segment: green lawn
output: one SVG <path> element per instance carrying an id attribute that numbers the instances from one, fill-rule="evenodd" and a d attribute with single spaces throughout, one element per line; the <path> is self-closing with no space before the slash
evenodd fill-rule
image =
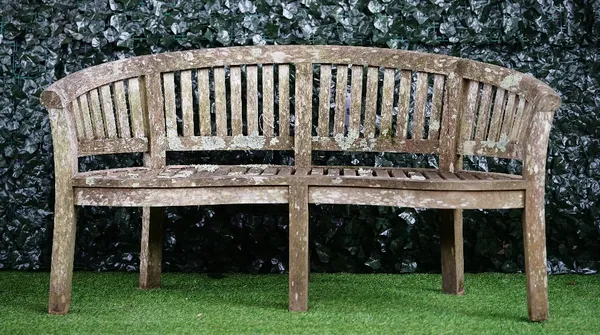
<path id="1" fill-rule="evenodd" d="M 526 318 L 527 314 L 524 275 L 491 274 L 466 275 L 466 296 L 451 296 L 440 293 L 440 275 L 422 274 L 398 275 L 330 274 L 314 274 L 310 285 L 309 313 L 291 313 L 287 311 L 287 275 L 227 275 L 221 279 L 210 278 L 202 274 L 167 273 L 163 275 L 163 289 L 148 291 L 137 289 L 137 273 L 101 273 L 75 272 L 72 308 L 67 316 L 51 316 L 46 313 L 49 273 L 0 272 L 0 334 L 78 333 L 111 334 L 202 334 L 307 333 L 311 334 L 388 333 L 486 333 L 509 334 L 513 333 L 600 334 L 600 276 L 551 276 L 549 280 L 550 308 L 550 321 L 542 323 L 529 323 Z"/>

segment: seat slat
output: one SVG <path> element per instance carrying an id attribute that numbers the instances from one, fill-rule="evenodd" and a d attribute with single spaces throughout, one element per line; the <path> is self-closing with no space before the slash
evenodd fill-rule
<path id="1" fill-rule="evenodd" d="M 441 171 L 439 172 L 443 179 L 444 178 L 446 180 L 454 180 L 456 181 L 461 179 L 457 177 L 456 174 L 444 171 Z"/>
<path id="2" fill-rule="evenodd" d="M 351 177 L 357 176 L 357 170 L 352 168 L 344 168 L 343 171 L 343 175 L 346 176 L 353 176 Z"/>
<path id="3" fill-rule="evenodd" d="M 439 181 L 443 180 L 437 172 L 433 171 L 423 171 L 423 176 L 424 174 L 426 178 L 427 176 L 427 179 Z"/>
<path id="4" fill-rule="evenodd" d="M 278 82 L 279 88 L 279 136 L 286 137 L 290 135 L 290 107 L 289 84 L 290 78 L 289 69 L 289 65 L 279 64 L 278 67 L 278 72 L 279 78 Z"/>
<path id="5" fill-rule="evenodd" d="M 247 107 L 246 111 L 247 115 L 247 135 L 259 135 L 258 116 L 258 71 L 257 66 L 253 65 L 248 65 L 246 67 L 247 103 L 246 101 Z"/>
<path id="6" fill-rule="evenodd" d="M 406 70 L 402 70 L 401 75 L 399 92 L 398 111 L 396 133 L 396 137 L 403 139 L 407 138 L 408 134 L 408 119 L 410 107 L 410 103 L 411 87 L 412 77 L 411 72 Z"/>
<path id="7" fill-rule="evenodd" d="M 311 169 L 312 168 L 306 167 L 298 167 L 294 169 L 296 170 L 295 171 L 294 175 L 297 176 L 306 176 L 310 173 Z"/>
<path id="8" fill-rule="evenodd" d="M 337 168 L 327 168 L 327 174 L 328 176 L 337 177 L 340 175 L 340 170 Z"/>
<path id="9" fill-rule="evenodd" d="M 227 102 L 226 98 L 225 77 L 225 68 L 219 67 L 214 69 L 215 105 L 216 127 L 216 136 L 227 136 L 227 123 L 226 106 Z"/>
<path id="10" fill-rule="evenodd" d="M 262 174 L 264 176 L 273 176 L 277 174 L 278 170 L 278 168 L 276 167 L 266 167 Z"/>
<path id="11" fill-rule="evenodd" d="M 429 124 L 429 128 L 427 136 L 428 139 L 433 139 L 435 140 L 439 138 L 439 132 L 441 124 L 441 118 L 443 105 L 444 85 L 445 76 L 436 74 L 434 77 L 434 83 L 433 88 L 431 110 L 431 114 Z"/>
<path id="12" fill-rule="evenodd" d="M 131 138 L 131 130 L 130 126 L 128 113 L 124 83 L 123 81 L 119 81 L 114 83 L 113 87 L 114 91 L 114 96 L 116 112 L 117 117 L 116 121 L 117 121 L 118 132 L 120 138 Z"/>
<path id="13" fill-rule="evenodd" d="M 363 67 L 359 65 L 353 65 L 351 71 L 352 71 L 351 88 L 350 118 L 349 127 L 349 133 L 356 134 L 360 134 L 360 126 L 362 105 L 363 71 Z"/>
<path id="14" fill-rule="evenodd" d="M 378 68 L 374 67 L 369 67 L 367 71 L 367 82 L 365 102 L 364 136 L 366 138 L 375 138 L 376 131 L 377 109 L 378 80 Z"/>
<path id="15" fill-rule="evenodd" d="M 364 168 L 362 167 L 357 170 L 358 175 L 362 177 L 372 177 L 374 174 L 374 172 L 372 168 L 366 167 Z"/>
<path id="16" fill-rule="evenodd" d="M 131 125 L 133 137 L 140 138 L 145 137 L 144 122 L 144 118 L 142 98 L 142 93 L 140 85 L 138 78 L 132 78 L 128 80 L 128 92 L 130 111 L 131 121 Z"/>
<path id="17" fill-rule="evenodd" d="M 87 133 L 85 128 L 83 119 L 82 114 L 80 110 L 79 101 L 77 98 L 76 100 L 71 103 L 71 108 L 75 122 L 76 133 L 77 137 L 78 140 L 87 139 L 91 139 Z"/>
<path id="18" fill-rule="evenodd" d="M 293 172 L 293 168 L 289 166 L 284 166 L 280 168 L 278 173 L 277 174 L 277 175 L 282 176 L 291 176 L 292 172 Z"/>
<path id="19" fill-rule="evenodd" d="M 423 173 L 418 171 L 408 171 L 407 174 L 408 178 L 412 180 L 425 180 L 427 179 Z"/>
<path id="20" fill-rule="evenodd" d="M 260 175 L 263 171 L 265 169 L 258 167 L 251 167 L 247 172 L 246 174 L 249 175 Z"/>
<path id="21" fill-rule="evenodd" d="M 176 101 L 175 94 L 174 73 L 164 73 L 163 76 L 163 83 L 165 116 L 166 132 L 167 137 L 173 137 L 173 138 L 178 136 L 177 129 Z"/>
<path id="22" fill-rule="evenodd" d="M 417 76 L 415 92 L 415 102 L 413 118 L 412 139 L 424 139 L 424 127 L 425 121 L 427 100 L 428 90 L 428 74 L 423 72 L 418 72 Z"/>
<path id="23" fill-rule="evenodd" d="M 231 168 L 232 167 L 226 166 L 218 166 L 218 168 L 212 172 L 211 176 L 223 176 L 228 174 Z"/>
<path id="24" fill-rule="evenodd" d="M 348 67 L 347 65 L 337 65 L 336 84 L 335 88 L 336 92 L 335 101 L 334 131 L 334 135 L 340 134 L 344 134 L 345 121 L 346 117 L 346 101 L 347 97 Z"/>
<path id="25" fill-rule="evenodd" d="M 468 172 L 464 171 L 461 171 L 456 173 L 461 179 L 466 180 L 479 180 L 474 175 Z"/>
<path id="26" fill-rule="evenodd" d="M 194 136 L 194 128 L 193 105 L 192 78 L 192 70 L 187 70 L 180 73 L 180 82 L 181 104 L 183 124 L 183 136 Z"/>
<path id="27" fill-rule="evenodd" d="M 390 178 L 390 172 L 386 169 L 374 169 L 375 175 L 376 177 L 381 178 Z"/>
<path id="28" fill-rule="evenodd" d="M 380 137 L 388 137 L 392 135 L 392 123 L 393 107 L 394 85 L 395 70 L 387 67 L 384 71 L 383 88 L 382 95 L 381 112 L 380 133 Z"/>
<path id="29" fill-rule="evenodd" d="M 200 126 L 200 136 L 208 136 L 212 135 L 211 116 L 210 109 L 211 111 L 210 92 L 210 86 L 209 69 L 200 69 L 197 71 L 198 81 L 198 105 L 199 111 L 198 115 L 199 119 L 198 122 Z"/>
<path id="30" fill-rule="evenodd" d="M 237 166 L 233 166 L 228 173 L 228 175 L 244 175 L 249 170 L 247 167 Z"/>
<path id="31" fill-rule="evenodd" d="M 311 173 L 309 174 L 314 175 L 322 176 L 324 173 L 324 169 L 322 168 L 312 168 Z"/>
<path id="32" fill-rule="evenodd" d="M 112 96 L 111 97 L 110 85 L 105 85 L 100 88 L 101 92 L 102 108 L 103 118 L 105 122 L 105 128 L 107 135 L 107 137 L 112 139 L 117 138 L 117 132 L 114 112 Z"/>

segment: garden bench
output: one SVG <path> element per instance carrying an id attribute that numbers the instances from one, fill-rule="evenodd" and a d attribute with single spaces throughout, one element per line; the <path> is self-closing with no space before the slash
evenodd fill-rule
<path id="1" fill-rule="evenodd" d="M 289 310 L 302 312 L 308 309 L 308 203 L 393 206 L 441 209 L 442 292 L 461 295 L 464 289 L 463 266 L 462 209 L 524 208 L 523 225 L 529 318 L 537 322 L 548 318 L 544 202 L 545 166 L 548 139 L 554 112 L 561 105 L 558 95 L 545 84 L 528 75 L 489 64 L 447 56 L 386 49 L 338 46 L 266 46 L 221 48 L 159 54 L 124 59 L 88 68 L 59 80 L 42 93 L 41 102 L 49 109 L 54 149 L 56 192 L 49 313 L 66 314 L 70 304 L 76 225 L 75 206 L 124 206 L 143 207 L 140 288 L 156 288 L 160 283 L 164 207 L 228 204 L 289 204 Z M 166 166 L 166 151 L 288 150 L 294 152 L 293 166 L 228 165 Z M 397 167 L 314 166 L 312 157 L 314 151 L 417 153 L 438 155 L 438 169 L 413 169 Z M 140 167 L 78 172 L 78 158 L 82 156 L 142 152 L 145 166 Z M 523 161 L 522 175 L 468 171 L 463 169 L 463 155 L 498 157 Z"/>

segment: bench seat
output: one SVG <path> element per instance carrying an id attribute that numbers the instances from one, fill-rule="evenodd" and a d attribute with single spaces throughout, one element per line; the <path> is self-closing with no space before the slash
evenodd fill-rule
<path id="1" fill-rule="evenodd" d="M 472 171 L 462 171 L 454 173 L 440 171 L 433 169 L 399 168 L 378 168 L 318 166 L 310 168 L 297 168 L 293 166 L 259 165 L 232 166 L 202 165 L 171 165 L 163 168 L 153 169 L 146 167 L 121 168 L 79 173 L 74 176 L 72 184 L 76 187 L 117 188 L 172 188 L 240 186 L 288 186 L 299 180 L 306 185 L 322 186 L 384 188 L 427 190 L 476 191 L 524 190 L 527 186 L 522 176 L 507 174 Z"/>

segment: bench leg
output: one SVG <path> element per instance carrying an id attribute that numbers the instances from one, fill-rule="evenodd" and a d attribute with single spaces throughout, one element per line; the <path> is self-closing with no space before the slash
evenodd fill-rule
<path id="1" fill-rule="evenodd" d="M 164 234 L 163 219 L 164 208 L 154 207 L 143 207 L 142 220 L 142 232 L 140 262 L 140 272 L 139 287 L 143 289 L 151 289 L 160 287 L 160 283 L 162 256 L 163 236 Z"/>
<path id="2" fill-rule="evenodd" d="M 440 231 L 441 253 L 442 281 L 442 291 L 449 294 L 460 295 L 464 294 L 464 270 L 463 247 L 463 221 L 461 208 L 451 210 L 440 210 Z"/>
<path id="3" fill-rule="evenodd" d="M 545 220 L 545 214 L 543 193 L 543 189 L 541 198 L 538 194 L 526 193 L 525 208 L 523 217 L 524 250 L 526 275 L 527 281 L 527 293 L 528 313 L 530 321 L 543 321 L 548 319 L 549 312 L 547 284 L 546 261 Z"/>
<path id="4" fill-rule="evenodd" d="M 289 189 L 289 213 L 290 217 L 289 222 L 289 311 L 307 311 L 308 307 L 308 278 L 309 274 L 308 247 L 308 220 L 309 216 L 308 209 L 308 186 L 291 186 Z"/>
<path id="5" fill-rule="evenodd" d="M 52 255 L 50 281 L 49 303 L 48 312 L 51 314 L 64 314 L 68 313 L 71 300 L 72 281 L 76 228 L 76 217 L 75 208 L 73 204 L 73 196 L 72 191 L 70 188 L 62 193 L 57 191 L 56 195 Z"/>

